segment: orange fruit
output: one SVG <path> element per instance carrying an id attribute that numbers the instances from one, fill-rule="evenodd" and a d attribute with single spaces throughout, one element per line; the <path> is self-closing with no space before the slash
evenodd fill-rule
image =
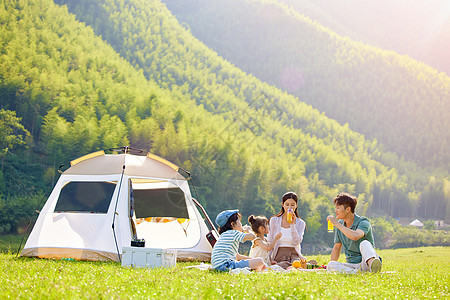
<path id="1" fill-rule="evenodd" d="M 297 268 L 301 268 L 301 262 L 297 260 L 293 262 L 292 265 L 293 267 Z"/>

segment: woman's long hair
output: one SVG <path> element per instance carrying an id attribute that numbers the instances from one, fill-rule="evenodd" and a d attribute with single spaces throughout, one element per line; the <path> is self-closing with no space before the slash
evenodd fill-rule
<path id="1" fill-rule="evenodd" d="M 283 205 L 286 200 L 291 199 L 292 199 L 298 204 L 298 197 L 296 193 L 292 192 L 286 192 L 282 197 L 282 204 L 280 212 L 274 216 L 278 217 L 284 214 L 285 211 Z M 297 218 L 301 219 L 298 214 L 297 209 L 298 209 L 298 205 L 297 204 L 297 208 L 294 211 L 295 214 Z"/>

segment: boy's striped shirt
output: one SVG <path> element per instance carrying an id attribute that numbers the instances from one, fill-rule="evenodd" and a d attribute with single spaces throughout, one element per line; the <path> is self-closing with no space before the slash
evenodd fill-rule
<path id="1" fill-rule="evenodd" d="M 239 247 L 239 243 L 242 242 L 246 234 L 242 232 L 235 230 L 228 230 L 220 235 L 219 238 L 214 246 L 211 256 L 212 267 L 215 268 L 221 265 L 229 260 L 236 260 L 236 255 L 238 252 Z"/>

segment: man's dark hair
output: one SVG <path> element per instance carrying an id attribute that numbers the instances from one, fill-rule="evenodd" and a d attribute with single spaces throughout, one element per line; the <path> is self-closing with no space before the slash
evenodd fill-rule
<path id="1" fill-rule="evenodd" d="M 346 193 L 342 192 L 344 193 L 339 193 L 334 200 L 334 204 L 337 205 L 343 205 L 345 209 L 346 208 L 349 207 L 351 208 L 351 212 L 353 213 L 355 212 L 355 208 L 357 204 L 357 198 L 354 196 L 348 193 Z"/>

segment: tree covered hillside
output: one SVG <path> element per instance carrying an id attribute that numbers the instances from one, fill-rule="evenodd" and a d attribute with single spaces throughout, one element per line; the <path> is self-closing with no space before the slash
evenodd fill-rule
<path id="1" fill-rule="evenodd" d="M 410 163 L 405 163 L 394 155 L 382 152 L 375 141 L 365 141 L 363 137 L 350 131 L 347 126 L 340 126 L 293 97 L 265 85 L 252 77 L 236 71 L 201 44 L 172 17 L 164 6 L 158 1 L 121 1 L 101 3 L 97 1 L 86 0 L 84 1 L 64 1 L 72 12 L 81 20 L 93 26 L 95 32 L 111 43 L 114 48 L 138 68 L 142 68 L 146 76 L 161 85 L 182 93 L 215 114 L 219 113 L 259 135 L 278 140 L 285 150 L 305 161 L 305 172 L 311 181 L 317 169 L 317 178 L 330 186 L 335 186 L 341 177 L 352 182 L 357 178 L 367 182 L 366 187 L 373 188 L 374 194 L 365 194 L 360 197 L 368 200 L 374 208 L 390 213 L 392 209 L 390 202 L 402 203 L 396 192 L 389 194 L 381 192 L 369 172 L 361 172 L 351 166 L 356 161 L 367 160 L 359 154 L 368 152 L 370 159 L 385 161 L 390 167 L 396 166 L 419 191 L 427 185 L 439 186 L 438 197 L 426 194 L 408 193 L 407 197 L 414 207 L 414 211 L 420 211 L 420 207 L 436 201 L 444 205 L 447 201 L 442 191 L 446 180 L 441 177 L 429 179 L 425 172 Z M 274 122 L 283 126 L 279 132 L 273 132 L 272 127 L 280 125 L 269 125 Z M 363 168 L 373 169 L 373 164 L 362 162 Z M 336 156 L 330 159 L 337 151 L 350 159 Z M 317 141 L 327 146 L 317 147 Z M 286 125 L 295 129 L 286 131 Z M 357 187 L 355 193 L 361 193 Z"/>
<path id="2" fill-rule="evenodd" d="M 243 70 L 298 97 L 342 124 L 348 123 L 350 128 L 378 141 L 386 149 L 428 168 L 440 169 L 447 173 L 450 169 L 450 109 L 450 79 L 447 75 L 413 59 L 344 38 L 277 1 L 241 0 L 222 1 L 218 0 L 206 1 L 173 0 L 164 2 L 181 23 L 203 42 L 225 58 Z"/>
<path id="3" fill-rule="evenodd" d="M 38 202 L 29 200 L 30 194 L 40 198 L 45 191 L 44 184 L 52 182 L 56 166 L 69 160 L 93 151 L 127 144 L 158 154 L 192 172 L 201 200 L 212 216 L 223 209 L 239 207 L 244 215 L 259 214 L 271 215 L 279 209 L 280 195 L 289 190 L 295 190 L 300 196 L 301 216 L 308 222 L 309 238 L 326 239 L 325 217 L 331 210 L 331 199 L 340 190 L 358 194 L 360 202 L 358 209 L 365 213 L 384 212 L 394 216 L 408 216 L 416 214 L 421 205 L 430 204 L 435 210 L 429 215 L 445 216 L 446 198 L 440 194 L 442 185 L 438 177 L 433 186 L 400 172 L 395 168 L 384 165 L 376 159 L 382 155 L 374 141 L 366 141 L 364 137 L 331 120 L 297 99 L 244 73 L 219 57 L 184 30 L 160 2 L 120 2 L 115 3 L 82 2 L 86 18 L 92 16 L 88 11 L 105 18 L 95 19 L 94 30 L 79 21 L 62 6 L 44 0 L 23 2 L 7 1 L 0 9 L 0 40 L 2 44 L 0 55 L 0 104 L 2 109 L 15 112 L 34 139 L 28 142 L 28 150 L 17 151 L 6 156 L 2 172 L 0 231 L 13 230 L 19 220 L 10 218 L 5 214 L 24 203 Z M 427 187 L 440 198 L 430 197 L 422 190 Z"/>
<path id="4" fill-rule="evenodd" d="M 354 40 L 363 42 L 387 50 L 392 50 L 400 54 L 405 54 L 438 70 L 450 75 L 450 30 L 450 2 L 446 0 L 398 0 L 394 1 L 388 0 L 367 0 L 363 1 L 343 0 L 278 0 L 294 9 L 301 14 L 307 16 L 342 36 L 347 36 Z"/>

